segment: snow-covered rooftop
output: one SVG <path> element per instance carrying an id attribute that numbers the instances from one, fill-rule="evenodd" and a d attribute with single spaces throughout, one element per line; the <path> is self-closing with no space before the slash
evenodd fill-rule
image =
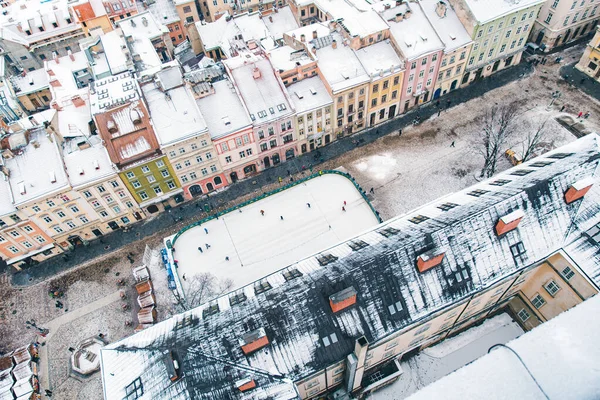
<path id="1" fill-rule="evenodd" d="M 331 34 L 332 40 L 337 41 L 335 50 L 332 45 L 328 45 L 317 50 L 316 56 L 319 68 L 334 93 L 336 93 L 369 81 L 369 77 L 356 54 L 350 47 L 343 44 L 343 39 L 341 35 L 335 31 Z"/>
<path id="2" fill-rule="evenodd" d="M 40 1 L 24 0 L 18 0 L 2 9 L 0 16 L 0 38 L 18 43 L 27 46 L 32 43 L 52 38 L 59 35 L 64 35 L 74 31 L 79 31 L 83 34 L 79 24 L 71 17 L 67 0 Z M 28 30 L 31 34 L 26 33 Z"/>
<path id="3" fill-rule="evenodd" d="M 467 45 L 472 42 L 471 37 L 462 24 L 451 5 L 448 1 L 442 1 L 446 5 L 444 17 L 440 17 L 436 11 L 436 6 L 441 2 L 438 0 L 421 0 L 420 4 L 426 16 L 429 20 L 434 29 L 445 46 L 444 52 L 450 52 L 456 49 Z"/>
<path id="4" fill-rule="evenodd" d="M 276 76 L 272 66 L 268 59 L 263 58 L 251 63 L 244 64 L 237 66 L 240 60 L 225 60 L 226 65 L 236 64 L 236 68 L 231 69 L 231 74 L 249 113 L 251 118 L 255 124 L 259 124 L 277 119 L 283 116 L 289 115 L 293 112 L 278 77 Z M 245 59 L 241 56 L 237 58 Z"/>
<path id="5" fill-rule="evenodd" d="M 90 136 L 90 130 L 91 114 L 89 96 L 87 87 L 71 93 L 72 97 L 60 102 L 61 109 L 56 113 L 57 127 L 59 134 L 66 138 L 80 136 Z"/>
<path id="6" fill-rule="evenodd" d="M 16 95 L 18 96 L 26 94 L 32 93 L 49 88 L 49 82 L 47 74 L 43 67 L 33 71 L 29 71 L 24 75 L 17 75 L 13 77 L 11 81 Z"/>
<path id="7" fill-rule="evenodd" d="M 287 87 L 287 90 L 292 101 L 297 114 L 324 107 L 333 103 L 333 100 L 319 76 L 314 76 L 294 83 Z"/>
<path id="8" fill-rule="evenodd" d="M 509 0 L 464 0 L 479 24 L 483 24 L 506 15 L 525 9 L 532 6 L 544 3 L 545 0 L 523 0 L 519 1 Z"/>
<path id="9" fill-rule="evenodd" d="M 443 398 L 447 400 L 463 400 L 467 392 L 469 398 L 475 398 L 493 400 L 516 399 L 595 399 L 600 391 L 600 371 L 597 367 L 597 361 L 600 357 L 600 348 L 597 344 L 597 339 L 600 332 L 600 319 L 589 317 L 600 314 L 600 296 L 595 296 L 550 320 L 505 345 L 515 351 L 517 355 L 505 348 L 499 347 L 479 359 L 415 393 L 407 400 L 425 400 L 437 398 Z M 527 366 L 528 372 L 523 365 Z M 535 377 L 536 383 L 531 376 Z"/>
<path id="10" fill-rule="evenodd" d="M 163 33 L 168 32 L 167 28 L 156 20 L 150 11 L 146 11 L 115 22 L 118 27 L 121 28 L 125 36 L 143 37 L 151 40 L 162 36 Z"/>
<path id="11" fill-rule="evenodd" d="M 232 83 L 226 79 L 213 83 L 215 93 L 205 97 L 196 100 L 200 110 L 206 121 L 211 137 L 216 139 L 250 126 L 252 123 Z"/>
<path id="12" fill-rule="evenodd" d="M 370 4 L 364 0 L 315 0 L 315 4 L 326 13 L 332 14 L 332 19 L 338 21 L 351 36 L 356 36 L 363 38 L 375 33 L 385 31 L 388 27 L 384 20 L 379 16 L 377 12 L 372 9 Z"/>
<path id="13" fill-rule="evenodd" d="M 272 50 L 267 54 L 275 70 L 287 71 L 296 68 L 298 64 L 302 66 L 313 62 L 312 58 L 307 53 L 305 49 L 297 50 L 289 46 L 285 45 Z"/>
<path id="14" fill-rule="evenodd" d="M 297 41 L 301 41 L 301 36 L 304 34 L 307 41 L 313 40 L 313 32 L 317 31 L 316 32 L 318 38 L 328 36 L 331 30 L 329 27 L 327 22 L 319 22 L 312 24 L 303 26 L 293 30 L 285 32 L 285 34 L 296 39 Z"/>
<path id="15" fill-rule="evenodd" d="M 325 267 L 314 257 L 310 257 L 263 278 L 258 292 L 253 284 L 241 289 L 245 300 L 231 304 L 228 294 L 204 305 L 159 323 L 139 333 L 107 346 L 102 351 L 102 372 L 106 399 L 122 398 L 126 386 L 139 377 L 146 388 L 169 398 L 189 397 L 203 399 L 235 397 L 237 389 L 230 383 L 240 375 L 236 369 L 224 369 L 220 363 L 202 357 L 199 353 L 281 374 L 295 382 L 346 358 L 354 350 L 356 339 L 364 335 L 368 343 L 376 343 L 495 284 L 502 279 L 539 262 L 583 235 L 586 239 L 575 252 L 583 252 L 587 247 L 598 253 L 598 248 L 578 227 L 600 223 L 600 191 L 594 186 L 579 205 L 566 204 L 564 194 L 573 182 L 590 177 L 598 184 L 597 161 L 600 156 L 599 137 L 594 133 L 502 173 L 489 180 L 387 221 L 347 242 L 343 242 L 320 253 L 332 256 Z M 267 348 L 245 355 L 238 342 L 247 331 L 263 328 L 271 342 Z M 494 231 L 495 221 L 518 207 L 526 213 L 517 230 L 499 238 Z M 342 312 L 332 313 L 328 297 L 351 285 L 357 292 L 356 304 Z M 169 349 L 181 355 L 182 380 L 174 384 L 168 379 L 163 357 Z M 432 250 L 445 253 L 442 264 L 421 273 L 415 267 L 416 257 Z M 403 311 L 390 319 L 387 309 L 391 302 L 402 301 Z M 520 240 L 526 252 L 517 258 L 513 256 L 509 246 Z M 336 332 L 337 344 L 325 346 L 320 337 Z M 574 353 L 558 352 L 553 345 L 550 359 L 559 360 Z M 358 239 L 368 245 L 355 251 L 348 244 Z M 438 208 L 445 201 L 459 205 L 444 211 Z M 589 269 L 599 268 L 588 258 L 581 267 Z M 410 220 L 417 215 L 430 218 L 417 223 Z M 554 335 L 557 340 L 572 342 L 566 335 Z M 498 179 L 509 180 L 502 186 L 492 185 Z M 532 164 L 539 160 L 549 161 L 541 166 Z M 263 379 L 259 385 L 268 387 L 269 383 Z M 599 284 L 598 276 L 588 275 Z M 532 170 L 525 175 L 518 171 Z"/>
<path id="16" fill-rule="evenodd" d="M 426 16 L 419 3 L 411 2 L 410 3 L 404 2 L 397 6 L 395 1 L 389 0 L 385 0 L 375 5 L 380 9 L 382 17 L 389 23 L 391 33 L 403 54 L 408 60 L 412 60 L 424 55 L 443 49 L 444 45 Z M 395 22 L 397 14 L 401 14 L 405 17 L 398 22 Z M 392 6 L 388 9 L 384 9 L 386 4 Z"/>
<path id="17" fill-rule="evenodd" d="M 16 210 L 12 200 L 12 196 L 9 184 L 9 182 L 2 177 L 0 180 L 0 216 L 2 216 L 14 213 Z M 0 165 L 3 165 L 3 162 L 0 158 Z"/>
<path id="18" fill-rule="evenodd" d="M 116 175 L 116 170 L 114 169 L 102 140 L 98 135 L 91 136 L 81 136 L 69 138 L 62 144 L 63 158 L 68 177 L 72 187 L 76 187 L 105 179 L 110 176 Z"/>
<path id="19" fill-rule="evenodd" d="M 109 77 L 95 81 L 90 92 L 90 99 L 91 111 L 93 115 L 104 112 L 108 108 L 114 105 L 129 102 L 139 98 L 137 83 L 129 71 L 118 75 Z"/>
<path id="20" fill-rule="evenodd" d="M 299 26 L 296 20 L 290 7 L 286 6 L 284 7 L 278 8 L 276 13 L 273 13 L 268 16 L 263 18 L 263 21 L 269 31 L 270 35 L 274 40 L 278 40 L 283 38 L 284 33 L 298 28 Z"/>
<path id="21" fill-rule="evenodd" d="M 180 21 L 180 18 L 176 8 L 174 2 L 167 0 L 155 0 L 152 2 L 147 2 L 137 1 L 137 6 L 138 10 L 146 10 L 150 12 L 155 20 L 160 22 L 164 24 L 169 24 Z"/>
<path id="22" fill-rule="evenodd" d="M 48 79 L 51 81 L 57 80 L 60 84 L 60 86 L 51 86 L 52 98 L 59 101 L 65 96 L 70 96 L 74 94 L 74 92 L 78 91 L 78 87 L 74 75 L 77 72 L 82 71 L 88 68 L 88 61 L 85 52 L 81 51 L 70 55 L 58 58 L 58 64 L 54 59 L 48 60 L 45 64 L 45 68 L 48 74 Z"/>
<path id="23" fill-rule="evenodd" d="M 246 42 L 253 39 L 258 41 L 269 36 L 269 32 L 262 17 L 261 17 L 260 13 L 256 12 L 251 14 L 244 14 L 235 16 L 230 22 L 235 24 L 239 29 L 243 37 Z"/>
<path id="24" fill-rule="evenodd" d="M 166 90 L 159 90 L 153 82 L 142 86 L 142 91 L 148 105 L 155 133 L 161 146 L 168 146 L 183 140 L 206 132 L 207 126 L 191 92 L 186 86 L 182 85 Z"/>
<path id="25" fill-rule="evenodd" d="M 35 121 L 40 125 L 30 129 L 29 143 L 19 155 L 16 151 L 14 157 L 5 160 L 5 164 L 10 172 L 9 180 L 15 206 L 33 200 L 42 199 L 51 194 L 65 189 L 69 184 L 56 140 L 50 140 L 43 126 L 44 121 L 49 121 L 46 116 L 36 114 Z M 53 115 L 57 110 L 51 110 Z M 40 173 L 40 166 L 44 167 Z"/>
<path id="26" fill-rule="evenodd" d="M 199 21 L 195 23 L 200 39 L 206 51 L 219 48 L 229 57 L 231 54 L 231 42 L 239 35 L 241 35 L 241 31 L 233 21 L 227 21 L 231 18 L 227 12 L 221 18 L 211 23 L 204 23 Z"/>
<path id="27" fill-rule="evenodd" d="M 367 72 L 371 77 L 375 77 L 379 75 L 386 76 L 399 72 L 402 69 L 404 69 L 404 63 L 400 58 L 389 41 L 389 39 L 363 48 L 356 51 L 356 55 Z"/>
<path id="28" fill-rule="evenodd" d="M 100 37 L 104 53 L 109 68 L 112 75 L 115 75 L 129 70 L 133 68 L 133 63 L 128 58 L 129 51 L 120 29 L 116 29 L 101 36 Z"/>

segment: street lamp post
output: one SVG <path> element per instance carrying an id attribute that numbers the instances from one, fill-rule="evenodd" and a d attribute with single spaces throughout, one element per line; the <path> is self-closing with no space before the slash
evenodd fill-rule
<path id="1" fill-rule="evenodd" d="M 552 99 L 549 105 L 546 107 L 547 111 L 550 111 L 552 106 L 556 100 L 556 99 L 561 97 L 562 93 L 561 92 L 557 90 L 558 91 L 553 92 L 551 96 L 552 96 Z"/>

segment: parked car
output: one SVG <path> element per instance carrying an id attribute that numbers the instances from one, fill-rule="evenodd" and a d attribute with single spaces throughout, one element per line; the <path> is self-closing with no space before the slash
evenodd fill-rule
<path id="1" fill-rule="evenodd" d="M 539 47 L 537 44 L 530 42 L 525 45 L 525 51 L 526 51 L 531 54 L 536 54 L 541 53 L 540 45 Z"/>

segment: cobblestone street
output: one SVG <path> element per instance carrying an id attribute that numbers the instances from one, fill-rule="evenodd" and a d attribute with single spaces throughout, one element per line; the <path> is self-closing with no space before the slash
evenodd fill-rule
<path id="1" fill-rule="evenodd" d="M 548 119 L 543 145 L 545 149 L 551 149 L 574 140 L 575 136 L 556 121 L 556 117 L 568 115 L 575 119 L 580 111 L 592 113 L 589 118 L 581 121 L 586 128 L 596 132 L 600 126 L 600 102 L 562 79 L 560 69 L 575 62 L 583 50 L 583 45 L 577 45 L 559 54 L 564 58 L 563 64 L 554 64 L 554 55 L 549 57 L 546 65 L 533 66 L 525 63 L 443 97 L 440 111 L 432 104 L 358 135 L 343 139 L 320 150 L 320 157 L 310 154 L 266 171 L 253 179 L 240 182 L 209 198 L 189 203 L 133 226 L 128 232 L 116 232 L 71 253 L 66 261 L 59 257 L 12 276 L 12 287 L 6 278 L 0 281 L 0 294 L 3 298 L 0 329 L 0 351 L 6 351 L 36 339 L 35 330 L 26 328 L 26 321 L 34 320 L 37 326 L 51 329 L 41 352 L 42 389 L 51 388 L 58 399 L 102 399 L 100 374 L 96 373 L 87 379 L 76 378 L 69 373 L 69 349 L 85 338 L 102 333 L 110 343 L 133 333 L 133 328 L 124 322 L 136 319 L 136 298 L 131 268 L 140 265 L 146 245 L 157 251 L 164 236 L 174 233 L 184 226 L 207 216 L 197 205 L 211 204 L 214 212 L 242 202 L 279 186 L 278 177 L 287 177 L 289 172 L 300 177 L 302 168 L 313 164 L 315 170 L 340 168 L 350 173 L 366 192 L 374 187 L 374 195 L 368 195 L 384 220 L 473 184 L 478 180 L 483 161 L 478 149 L 478 136 L 486 109 L 493 104 L 505 104 L 525 97 L 518 133 L 508 146 L 520 154 L 524 132 L 534 124 Z M 167 286 L 166 273 L 157 260 L 149 266 L 155 292 L 159 322 L 178 312 Z M 62 310 L 49 295 L 50 288 L 59 288 L 64 293 Z M 418 112 L 424 122 L 414 127 L 410 123 Z M 550 108 L 551 94 L 557 90 L 562 93 Z M 498 170 L 510 168 L 509 162 L 503 158 Z M 593 94 L 600 85 L 595 83 L 585 92 Z M 118 279 L 126 279 L 127 285 L 121 288 L 117 284 Z M 127 253 L 134 253 L 134 264 L 127 260 Z M 126 299 L 120 299 L 118 289 L 126 291 Z M 129 304 L 129 310 L 122 311 L 122 303 Z M 447 98 L 451 107 L 445 108 Z M 182 222 L 174 221 L 181 216 Z"/>

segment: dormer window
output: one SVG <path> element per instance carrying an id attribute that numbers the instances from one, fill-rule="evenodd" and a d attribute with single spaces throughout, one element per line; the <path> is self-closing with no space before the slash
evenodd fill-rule
<path id="1" fill-rule="evenodd" d="M 332 311 L 335 313 L 353 305 L 356 303 L 357 295 L 357 291 L 351 286 L 328 297 Z"/>
<path id="2" fill-rule="evenodd" d="M 418 270 L 422 273 L 441 264 L 444 259 L 445 253 L 437 251 L 430 251 L 417 256 L 417 266 Z"/>
<path id="3" fill-rule="evenodd" d="M 247 355 L 252 353 L 268 345 L 269 341 L 264 328 L 259 328 L 244 335 L 242 339 L 241 338 L 239 342 L 243 352 Z"/>
<path id="4" fill-rule="evenodd" d="M 591 178 L 585 178 L 578 181 L 571 185 L 565 194 L 565 200 L 567 204 L 571 204 L 571 203 L 584 197 L 594 184 L 594 180 L 590 177 Z"/>
<path id="5" fill-rule="evenodd" d="M 217 314 L 219 311 L 219 306 L 217 302 L 215 301 L 210 303 L 209 303 L 208 307 L 206 307 L 203 311 L 203 318 L 205 318 L 209 316 Z"/>
<path id="6" fill-rule="evenodd" d="M 512 230 L 516 229 L 519 224 L 525 215 L 522 210 L 516 210 L 500 218 L 496 225 L 495 230 L 497 235 L 500 236 Z"/>
<path id="7" fill-rule="evenodd" d="M 330 254 L 323 254 L 316 257 L 318 261 L 321 266 L 324 266 L 337 260 L 339 258 Z"/>

